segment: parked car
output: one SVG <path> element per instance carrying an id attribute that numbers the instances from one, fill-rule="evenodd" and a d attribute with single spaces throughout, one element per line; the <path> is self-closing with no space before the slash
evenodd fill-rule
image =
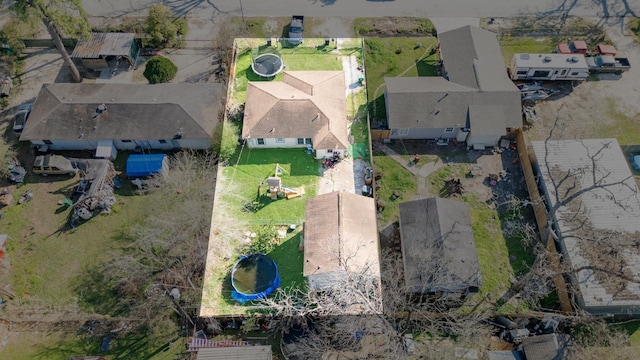
<path id="1" fill-rule="evenodd" d="M 71 160 L 63 156 L 52 154 L 44 155 L 37 156 L 34 162 L 32 170 L 34 174 L 40 174 L 44 176 L 51 175 L 67 175 L 74 176 L 77 174 L 78 170 Z"/>
<path id="2" fill-rule="evenodd" d="M 297 45 L 302 43 L 303 34 L 304 28 L 304 16 L 298 15 L 294 15 L 291 20 L 288 37 L 288 42 L 292 45 Z"/>
<path id="3" fill-rule="evenodd" d="M 602 73 L 612 73 L 616 75 L 620 75 L 624 72 L 629 70 L 631 67 L 629 60 L 627 58 L 615 57 L 611 55 L 599 55 L 592 57 L 587 57 L 586 59 L 590 72 L 595 74 Z"/>
<path id="4" fill-rule="evenodd" d="M 22 132 L 32 109 L 33 103 L 24 103 L 19 106 L 13 120 L 13 133 L 19 137 Z"/>

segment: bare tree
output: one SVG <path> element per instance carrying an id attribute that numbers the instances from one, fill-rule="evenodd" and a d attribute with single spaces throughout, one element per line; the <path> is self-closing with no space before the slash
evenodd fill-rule
<path id="1" fill-rule="evenodd" d="M 75 82 L 80 82 L 82 78 L 79 71 L 73 62 L 62 41 L 62 33 L 71 36 L 90 37 L 90 28 L 87 22 L 87 14 L 83 8 L 81 0 L 15 0 L 11 7 L 14 12 L 21 20 L 31 24 L 35 27 L 36 22 L 41 21 L 45 26 L 63 60 L 70 70 Z M 0 0 L 0 4 L 4 1 L 5 0 Z"/>

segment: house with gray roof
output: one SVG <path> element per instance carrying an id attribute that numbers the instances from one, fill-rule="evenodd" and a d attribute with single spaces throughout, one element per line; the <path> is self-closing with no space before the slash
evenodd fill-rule
<path id="1" fill-rule="evenodd" d="M 443 66 L 443 77 L 407 77 L 385 78 L 385 100 L 388 124 L 392 139 L 454 139 L 461 142 L 466 141 L 469 147 L 480 148 L 495 146 L 500 138 L 507 133 L 508 129 L 522 127 L 521 96 L 518 89 L 508 77 L 497 39 L 494 33 L 470 25 L 439 34 L 440 49 Z"/>
<path id="2" fill-rule="evenodd" d="M 378 283 L 380 278 L 379 243 L 376 221 L 376 210 L 374 199 L 356 194 L 339 191 L 320 195 L 307 200 L 304 229 L 304 263 L 303 274 L 307 279 L 310 287 L 319 290 L 329 289 L 337 284 L 349 273 L 374 279 Z"/>
<path id="3" fill-rule="evenodd" d="M 563 252 L 564 260 L 572 274 L 572 283 L 577 290 L 575 296 L 577 304 L 588 312 L 599 314 L 640 314 L 640 248 L 640 197 L 637 186 L 626 159 L 616 139 L 580 139 L 576 140 L 553 140 L 532 142 L 541 186 L 550 215 L 559 249 Z"/>
<path id="4" fill-rule="evenodd" d="M 250 148 L 274 148 L 297 147 L 314 149 L 316 158 L 332 157 L 337 154 L 343 156 L 349 145 L 347 125 L 345 79 L 343 71 L 284 71 L 282 81 L 252 81 L 247 84 L 247 89 L 242 131 L 242 136 Z"/>
<path id="5" fill-rule="evenodd" d="M 462 202 L 436 197 L 430 197 L 401 203 L 399 220 L 405 284 L 409 292 L 421 295 L 433 295 L 447 300 L 458 301 L 478 291 L 482 284 L 481 275 L 468 205 Z"/>
<path id="6" fill-rule="evenodd" d="M 215 130 L 222 108 L 222 87 L 218 84 L 189 84 L 183 83 L 153 84 L 58 84 L 43 84 L 28 120 L 20 137 L 20 141 L 29 141 L 36 146 L 46 146 L 54 150 L 94 150 L 106 142 L 117 150 L 152 149 L 206 149 L 211 147 L 211 138 Z"/>

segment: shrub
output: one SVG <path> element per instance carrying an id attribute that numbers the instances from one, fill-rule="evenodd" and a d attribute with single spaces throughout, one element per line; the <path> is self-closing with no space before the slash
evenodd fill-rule
<path id="1" fill-rule="evenodd" d="M 175 42 L 179 33 L 183 38 L 186 34 L 187 22 L 183 19 L 178 19 L 174 20 L 172 10 L 162 4 L 157 4 L 149 7 L 149 14 L 143 26 L 144 31 L 151 36 L 151 45 L 155 47 L 179 45 L 179 42 Z"/>
<path id="2" fill-rule="evenodd" d="M 145 69 L 143 74 L 146 79 L 152 84 L 169 82 L 170 80 L 174 78 L 177 72 L 177 68 L 172 61 L 167 58 L 160 56 L 154 56 L 147 61 Z"/>

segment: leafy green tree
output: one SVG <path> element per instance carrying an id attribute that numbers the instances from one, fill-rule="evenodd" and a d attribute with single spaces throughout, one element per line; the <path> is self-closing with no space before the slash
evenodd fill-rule
<path id="1" fill-rule="evenodd" d="M 163 46 L 172 45 L 176 40 L 177 34 L 186 35 L 186 21 L 183 19 L 174 19 L 172 10 L 162 4 L 157 4 L 149 7 L 149 14 L 143 27 L 144 31 L 151 36 L 153 45 L 156 46 Z"/>
<path id="2" fill-rule="evenodd" d="M 169 82 L 170 80 L 174 78 L 177 72 L 177 68 L 172 61 L 165 57 L 161 56 L 153 56 L 146 64 L 145 69 L 143 73 L 144 77 L 152 84 Z"/>
<path id="3" fill-rule="evenodd" d="M 71 71 L 74 81 L 79 82 L 82 80 L 80 73 L 70 57 L 62 42 L 62 35 L 77 37 L 91 37 L 90 28 L 87 21 L 88 16 L 82 5 L 82 0 L 15 0 L 11 6 L 12 11 L 18 16 L 19 20 L 23 21 L 35 27 L 37 23 L 41 21 L 45 26 L 63 60 L 67 65 Z M 0 5 L 5 1 L 0 0 Z"/>

